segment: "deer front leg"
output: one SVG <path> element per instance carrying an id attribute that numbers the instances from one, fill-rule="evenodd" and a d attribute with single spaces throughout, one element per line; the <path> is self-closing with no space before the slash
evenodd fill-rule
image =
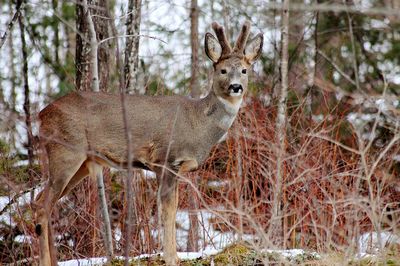
<path id="1" fill-rule="evenodd" d="M 165 262 L 167 266 L 173 266 L 178 265 L 178 260 L 176 248 L 176 215 L 178 204 L 178 177 L 166 170 L 163 176 L 160 177 L 158 196 L 159 213 L 161 213 L 161 218 L 163 233 L 163 254 Z M 197 169 L 198 165 L 197 161 L 193 160 L 189 160 L 182 163 L 179 169 L 178 176 Z"/>
<path id="2" fill-rule="evenodd" d="M 171 266 L 177 265 L 178 261 L 176 249 L 176 224 L 175 226 L 177 208 L 178 202 L 178 191 L 177 180 L 176 176 L 171 173 L 167 173 L 166 170 L 163 177 L 162 177 L 159 185 L 158 198 L 159 213 L 161 214 L 161 219 L 163 235 L 162 244 L 163 242 L 163 255 L 166 265 Z"/>

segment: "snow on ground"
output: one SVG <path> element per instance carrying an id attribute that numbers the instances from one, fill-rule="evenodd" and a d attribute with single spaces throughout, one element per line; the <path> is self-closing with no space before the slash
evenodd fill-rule
<path id="1" fill-rule="evenodd" d="M 95 258 L 79 259 L 70 260 L 58 263 L 59 266 L 82 266 L 103 265 L 106 263 L 107 259 L 104 257 Z M 214 255 L 221 251 L 216 249 L 207 249 L 200 252 L 178 252 L 178 256 L 180 260 L 192 260 L 203 257 L 210 256 Z M 284 250 L 267 250 L 267 249 L 262 252 L 271 253 L 277 253 L 286 258 L 291 259 L 297 256 L 302 255 L 308 254 L 304 250 L 300 249 Z M 139 256 L 134 257 L 134 259 L 139 259 L 162 255 L 162 253 L 155 254 L 143 254 Z M 314 257 L 318 258 L 320 256 L 316 253 L 311 253 Z M 124 257 L 119 256 L 118 259 L 124 260 Z"/>
<path id="2" fill-rule="evenodd" d="M 60 262 L 57 264 L 60 266 L 85 266 L 98 265 L 102 265 L 106 264 L 108 258 L 104 257 L 98 257 L 96 258 L 76 259 Z M 192 260 L 206 256 L 209 256 L 217 254 L 220 250 L 212 249 L 207 249 L 200 252 L 178 252 L 178 256 L 180 260 Z M 162 255 L 162 253 L 157 253 L 155 254 L 143 254 L 135 257 L 132 259 L 138 259 L 147 258 L 155 256 Z M 121 260 L 125 260 L 125 257 L 120 256 L 116 257 Z"/>
<path id="3" fill-rule="evenodd" d="M 57 264 L 60 266 L 83 266 L 98 265 L 102 265 L 106 263 L 107 261 L 108 260 L 104 257 L 100 257 L 98 258 L 94 258 L 80 259 L 76 259 L 60 262 Z"/>
<path id="4" fill-rule="evenodd" d="M 385 247 L 391 244 L 396 244 L 400 245 L 400 236 L 388 231 L 384 231 L 379 233 L 377 232 L 371 232 L 365 233 L 361 235 L 358 241 L 359 247 L 359 255 L 368 254 L 375 254 L 377 253 Z"/>
<path id="5" fill-rule="evenodd" d="M 321 257 L 318 253 L 314 252 L 306 252 L 305 250 L 301 249 L 282 249 L 284 250 L 278 249 L 264 249 L 260 252 L 265 253 L 277 253 L 283 257 L 286 258 L 290 259 L 294 258 L 298 256 L 303 256 L 307 254 L 311 255 L 316 258 L 320 258 Z"/>

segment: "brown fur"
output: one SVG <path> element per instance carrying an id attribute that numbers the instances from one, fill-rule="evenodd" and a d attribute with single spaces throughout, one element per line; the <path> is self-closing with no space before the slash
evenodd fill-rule
<path id="1" fill-rule="evenodd" d="M 212 22 L 212 27 L 217 37 L 222 48 L 222 56 L 231 54 L 232 50 L 231 46 L 230 46 L 229 42 L 226 37 L 224 30 L 225 29 L 216 22 Z"/>
<path id="2" fill-rule="evenodd" d="M 133 166 L 149 169 L 156 173 L 159 184 L 159 207 L 163 228 L 163 241 L 164 257 L 167 265 L 177 265 L 175 229 L 175 221 L 178 199 L 177 186 L 178 178 L 171 170 L 179 172 L 178 176 L 194 170 L 205 160 L 212 147 L 224 137 L 236 116 L 243 97 L 247 89 L 248 75 L 241 72 L 250 67 L 249 63 L 261 52 L 261 47 L 255 47 L 251 58 L 247 55 L 226 54 L 227 48 L 218 47 L 229 45 L 221 27 L 214 24 L 220 43 L 211 35 L 206 36 L 206 47 L 215 47 L 215 51 L 206 51 L 214 62 L 219 61 L 214 66 L 215 70 L 212 90 L 205 98 L 196 100 L 180 96 L 126 96 L 126 102 L 129 126 L 133 142 L 132 146 Z M 36 219 L 40 245 L 40 266 L 56 265 L 49 220 L 53 208 L 58 199 L 66 195 L 86 176 L 93 176 L 105 165 L 126 168 L 128 163 L 124 127 L 119 95 L 87 92 L 73 92 L 55 101 L 40 112 L 40 142 L 48 157 L 47 169 L 49 180 L 43 191 L 36 199 Z M 233 84 L 239 85 L 243 88 L 240 93 L 233 95 L 229 87 Z M 223 61 L 220 53 L 223 48 L 225 52 Z"/>

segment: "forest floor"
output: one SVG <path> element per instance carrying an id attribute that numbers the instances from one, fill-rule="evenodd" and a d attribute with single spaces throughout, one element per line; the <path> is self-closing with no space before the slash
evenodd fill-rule
<path id="1" fill-rule="evenodd" d="M 205 244 L 201 241 L 200 245 L 204 249 L 200 252 L 179 252 L 178 255 L 181 261 L 181 266 L 198 265 L 305 265 L 400 265 L 400 236 L 394 234 L 390 232 L 381 232 L 379 237 L 373 232 L 362 235 L 358 240 L 358 252 L 355 254 L 346 254 L 338 253 L 322 254 L 312 251 L 306 251 L 302 249 L 277 250 L 257 249 L 249 243 L 254 243 L 255 235 L 243 234 L 239 242 L 237 235 L 230 232 L 222 232 L 215 229 L 211 222 L 213 219 L 213 214 L 206 210 L 201 210 L 198 214 L 201 227 L 207 234 L 207 240 Z M 189 227 L 188 211 L 180 210 L 177 215 L 177 222 L 179 225 L 177 232 L 178 247 L 182 248 L 186 246 L 188 237 L 187 234 Z M 131 259 L 131 265 L 165 265 L 160 254 L 144 254 Z M 107 261 L 105 257 L 95 258 L 76 259 L 60 262 L 59 265 L 64 266 L 105 265 Z M 22 205 L 27 204 L 29 200 L 28 194 L 20 196 L 12 205 L 11 210 L 16 206 L 13 205 Z M 1 223 L 6 224 L 12 223 L 9 211 L 0 216 Z M 8 197 L 0 197 L 0 210 L 12 200 Z M 117 257 L 112 263 L 112 265 L 124 265 L 124 257 Z M 31 241 L 29 237 L 20 235 L 13 240 L 19 242 Z M 376 247 L 379 246 L 376 242 L 377 238 L 381 240 L 381 246 L 386 247 L 378 252 Z"/>
<path id="2" fill-rule="evenodd" d="M 400 255 L 396 252 L 392 250 L 387 250 L 383 253 L 379 255 L 368 255 L 348 257 L 342 254 L 336 253 L 321 255 L 314 252 L 307 252 L 301 249 L 283 250 L 268 250 L 256 251 L 244 243 L 238 243 L 227 247 L 214 255 L 206 255 L 194 252 L 182 252 L 178 253 L 181 266 L 187 266 L 236 265 L 250 266 L 251 265 L 319 265 L 330 266 L 335 265 L 339 266 L 348 265 L 358 265 L 362 266 L 371 265 L 400 265 Z M 137 257 L 131 260 L 130 265 L 134 266 L 145 265 L 157 266 L 160 265 L 165 265 L 160 255 L 156 254 L 150 256 L 146 255 Z M 106 265 L 106 258 L 92 258 L 94 259 L 72 260 L 58 263 L 61 266 Z M 122 257 L 113 260 L 111 265 L 120 266 L 124 265 L 124 261 Z"/>

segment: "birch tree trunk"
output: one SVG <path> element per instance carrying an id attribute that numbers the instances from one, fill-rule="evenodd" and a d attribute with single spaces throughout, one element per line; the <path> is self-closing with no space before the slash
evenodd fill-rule
<path id="1" fill-rule="evenodd" d="M 287 105 L 288 83 L 288 53 L 289 33 L 289 0 L 284 0 L 283 2 L 281 38 L 282 42 L 281 49 L 281 88 L 278 106 L 278 111 L 276 123 L 276 133 L 277 149 L 276 172 L 273 196 L 271 221 L 270 228 L 270 233 L 273 233 L 272 237 L 275 241 L 276 244 L 281 244 L 285 245 L 283 238 L 282 240 L 283 235 L 282 228 L 283 214 L 282 210 L 284 169 L 286 131 L 287 117 Z"/>
<path id="2" fill-rule="evenodd" d="M 92 10 L 88 8 L 88 4 L 87 0 L 83 0 L 82 2 L 77 4 L 77 30 L 85 37 L 83 38 L 77 33 L 76 67 L 77 67 L 76 84 L 78 90 L 90 90 L 97 92 L 102 91 L 106 91 L 108 82 L 109 70 L 109 52 L 103 48 L 99 48 L 98 41 L 108 37 L 108 25 L 105 9 L 107 5 L 106 1 L 101 1 L 97 3 L 91 1 L 89 5 L 97 5 L 96 12 L 99 16 L 96 21 L 92 17 Z M 111 261 L 113 257 L 113 250 L 111 226 L 106 198 L 103 173 L 100 171 L 96 177 L 100 205 L 100 209 L 103 221 L 104 230 L 103 237 L 108 260 Z"/>

